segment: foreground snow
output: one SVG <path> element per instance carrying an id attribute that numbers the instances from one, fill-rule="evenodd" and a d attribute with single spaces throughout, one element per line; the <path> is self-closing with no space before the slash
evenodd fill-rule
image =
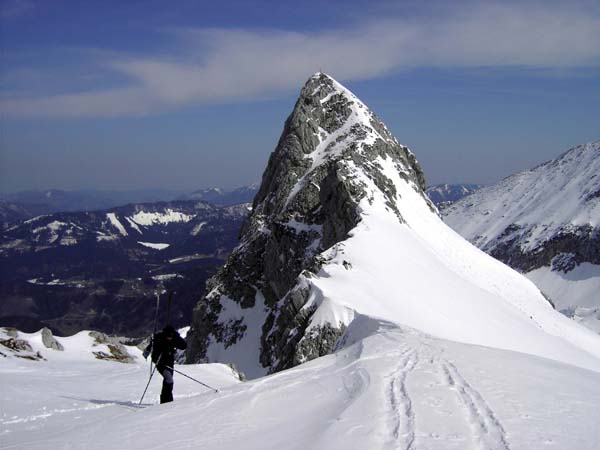
<path id="1" fill-rule="evenodd" d="M 156 372 L 141 406 L 139 402 L 149 377 L 150 364 L 143 360 L 139 348 L 126 346 L 127 351 L 135 358 L 135 363 L 129 364 L 96 359 L 93 352 L 108 352 L 107 345 L 96 344 L 88 332 L 82 332 L 70 337 L 55 339 L 64 347 L 64 351 L 45 349 L 39 332 L 34 334 L 20 333 L 18 338 L 28 342 L 34 350 L 23 355 L 39 353 L 45 360 L 34 361 L 17 357 L 1 345 L 0 352 L 9 356 L 0 357 L 1 412 L 0 449 L 60 449 L 65 448 L 84 449 L 88 440 L 101 445 L 116 424 L 133 414 L 158 403 L 162 379 Z M 176 366 L 177 369 L 216 388 L 238 384 L 239 380 L 228 366 L 219 364 L 201 366 Z M 201 395 L 211 391 L 182 376 L 176 375 L 175 396 L 176 401 Z M 121 444 L 104 448 L 126 448 L 127 439 Z M 6 333 L 0 330 L 0 339 L 7 339 Z M 135 440 L 135 436 L 128 439 Z"/>
<path id="2" fill-rule="evenodd" d="M 139 361 L 135 364 L 113 363 L 46 350 L 47 361 L 39 362 L 7 358 L 0 367 L 3 401 L 1 440 L 3 449 L 129 449 L 276 449 L 486 449 L 595 449 L 600 438 L 596 406 L 600 403 L 600 373 L 525 354 L 441 340 L 393 324 L 358 316 L 344 335 L 340 351 L 286 371 L 246 383 L 238 383 L 229 368 L 223 365 L 181 366 L 181 370 L 221 389 L 217 395 L 176 374 L 175 403 L 155 406 L 160 386 L 159 379 L 153 380 L 143 410 L 136 407 L 148 374 L 148 366 Z"/>

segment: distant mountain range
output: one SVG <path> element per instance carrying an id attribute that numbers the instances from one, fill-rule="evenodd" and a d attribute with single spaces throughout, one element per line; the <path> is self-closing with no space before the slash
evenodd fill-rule
<path id="1" fill-rule="evenodd" d="M 154 311 L 155 291 L 164 289 L 176 292 L 172 317 L 177 324 L 187 324 L 198 291 L 203 291 L 205 280 L 213 274 L 236 244 L 239 230 L 250 205 L 222 207 L 199 201 L 173 201 L 130 205 L 99 211 L 55 213 L 26 220 L 3 231 L 0 240 L 0 324 L 34 330 L 42 323 L 63 334 L 90 328 L 112 333 L 138 335 L 150 332 Z"/>
<path id="2" fill-rule="evenodd" d="M 554 159 L 529 170 L 522 171 L 504 179 L 495 185 L 482 188 L 443 211 L 444 221 L 478 247 L 514 268 L 526 274 L 551 300 L 558 310 L 600 333 L 600 140 L 572 148 Z"/>
<path id="3" fill-rule="evenodd" d="M 221 206 L 225 206 L 251 202 L 259 186 L 255 184 L 231 190 L 225 190 L 218 188 L 208 188 L 189 193 L 182 191 L 155 189 L 121 191 L 111 190 L 79 190 L 69 191 L 52 189 L 48 190 L 32 190 L 0 195 L 0 229 L 7 228 L 21 220 L 25 220 L 39 215 L 73 211 L 93 211 L 117 207 L 129 204 L 179 200 L 195 200 L 204 201 Z"/>
<path id="4" fill-rule="evenodd" d="M 243 203 L 251 203 L 258 190 L 259 184 L 253 184 L 251 185 L 242 187 L 229 191 L 225 191 L 219 188 L 209 188 L 195 191 L 181 197 L 182 199 L 193 200 L 199 200 L 208 202 L 216 205 L 225 206 L 233 205 Z"/>

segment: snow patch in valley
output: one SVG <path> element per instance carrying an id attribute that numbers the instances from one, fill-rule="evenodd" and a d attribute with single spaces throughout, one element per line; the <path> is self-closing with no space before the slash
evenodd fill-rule
<path id="1" fill-rule="evenodd" d="M 64 237 L 60 240 L 59 244 L 65 246 L 75 245 L 78 243 L 77 239 L 73 237 L 67 236 L 68 237 Z"/>
<path id="2" fill-rule="evenodd" d="M 138 241 L 138 245 L 139 244 L 143 246 L 157 250 L 163 250 L 169 247 L 171 245 L 167 243 L 151 243 Z"/>
<path id="3" fill-rule="evenodd" d="M 128 234 L 125 228 L 117 218 L 115 213 L 107 213 L 107 217 L 112 225 L 117 229 L 122 236 L 128 236 Z"/>
<path id="4" fill-rule="evenodd" d="M 46 214 L 47 215 L 40 215 L 24 221 L 23 223 L 26 224 L 30 224 L 37 221 L 41 219 L 50 216 Z"/>
<path id="5" fill-rule="evenodd" d="M 126 217 L 126 219 L 131 227 L 141 235 L 143 234 L 143 233 L 137 224 L 130 219 L 132 218 Z"/>
<path id="6" fill-rule="evenodd" d="M 180 222 L 186 223 L 193 219 L 196 215 L 190 215 L 167 208 L 164 213 L 140 211 L 130 218 L 139 225 L 146 226 L 150 226 L 157 224 L 165 225 L 173 222 L 182 223 Z"/>
<path id="7" fill-rule="evenodd" d="M 100 235 L 96 236 L 96 240 L 97 242 L 108 241 L 114 241 L 119 239 L 119 237 L 115 235 L 111 235 L 99 234 Z"/>
<path id="8" fill-rule="evenodd" d="M 156 281 L 165 281 L 174 279 L 179 278 L 183 278 L 183 276 L 179 274 L 160 274 L 162 275 L 158 275 L 152 276 L 152 279 Z"/>
<path id="9" fill-rule="evenodd" d="M 201 222 L 195 226 L 191 232 L 191 235 L 194 236 L 198 235 L 202 229 L 207 223 L 208 222 Z"/>

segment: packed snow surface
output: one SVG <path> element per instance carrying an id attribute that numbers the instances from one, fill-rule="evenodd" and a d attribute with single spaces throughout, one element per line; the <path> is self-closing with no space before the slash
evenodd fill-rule
<path id="1" fill-rule="evenodd" d="M 144 450 L 148 449 L 209 450 L 275 450 L 418 449 L 443 450 L 528 450 L 533 449 L 596 450 L 599 436 L 597 407 L 600 402 L 600 373 L 529 355 L 440 340 L 395 324 L 358 316 L 346 333 L 338 351 L 292 369 L 249 382 L 240 383 L 226 365 L 183 365 L 175 368 L 220 390 L 217 394 L 176 373 L 174 404 L 157 405 L 161 376 L 154 376 L 141 408 L 138 403 L 149 375 L 149 367 L 139 356 L 134 365 L 95 360 L 89 354 L 91 342 L 80 335 L 60 340 L 66 351 L 41 350 L 48 361 L 31 361 L 10 357 L 0 365 L 3 396 L 1 439 L 3 449 Z"/>

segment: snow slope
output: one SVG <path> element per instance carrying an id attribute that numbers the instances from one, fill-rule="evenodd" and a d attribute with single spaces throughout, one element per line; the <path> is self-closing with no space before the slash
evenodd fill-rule
<path id="1" fill-rule="evenodd" d="M 486 249 L 513 223 L 527 228 L 527 237 L 521 244 L 525 251 L 535 249 L 556 235 L 566 225 L 577 226 L 588 225 L 594 228 L 600 224 L 600 140 L 573 148 L 555 159 L 530 170 L 523 171 L 511 176 L 492 186 L 482 188 L 444 212 L 445 220 L 453 229 L 460 230 L 461 235 L 481 248 Z"/>
<path id="2" fill-rule="evenodd" d="M 380 165 L 397 190 L 397 205 L 407 223 L 401 223 L 385 203 L 371 180 L 362 176 L 361 181 L 371 189 L 374 201 L 362 200 L 363 218 L 348 239 L 328 250 L 325 256 L 329 261 L 315 277 L 305 281 L 316 288 L 314 302 L 304 307 L 318 306 L 312 325 L 321 325 L 323 321 L 340 320 L 342 308 L 402 324 L 445 339 L 524 352 L 596 370 L 600 369 L 600 338 L 554 311 L 532 282 L 508 267 L 474 247 L 447 226 L 427 206 L 422 196 L 403 180 L 388 161 L 381 160 Z"/>
<path id="3" fill-rule="evenodd" d="M 224 365 L 180 366 L 181 370 L 221 388 L 217 395 L 176 374 L 175 403 L 153 406 L 159 390 L 159 381 L 153 381 L 143 409 L 135 407 L 148 374 L 145 364 L 121 364 L 79 359 L 39 362 L 11 359 L 0 366 L 4 402 L 0 437 L 3 449 L 144 450 L 148 449 L 263 450 L 427 449 L 434 450 L 529 450 L 534 449 L 595 450 L 600 436 L 596 409 L 600 401 L 600 374 L 538 357 L 441 340 L 395 324 L 358 316 L 346 333 L 336 353 L 252 382 L 238 383 Z"/>
<path id="4" fill-rule="evenodd" d="M 600 332 L 600 170 L 600 140 L 575 147 L 549 162 L 506 178 L 497 184 L 480 190 L 443 211 L 444 221 L 467 239 L 485 251 L 521 271 L 530 279 L 552 300 L 558 310 L 580 322 L 596 332 Z"/>
<path id="5" fill-rule="evenodd" d="M 54 449 L 71 448 L 84 449 L 84 438 L 75 436 L 82 431 L 87 435 L 85 440 L 94 440 L 98 444 L 103 442 L 110 430 L 112 422 L 117 423 L 140 409 L 158 404 L 162 378 L 155 374 L 141 406 L 139 402 L 149 375 L 149 363 L 145 362 L 138 348 L 127 346 L 127 351 L 135 357 L 135 363 L 129 364 L 97 359 L 92 352 L 111 353 L 106 345 L 96 343 L 86 330 L 73 336 L 55 339 L 64 347 L 64 351 L 47 349 L 42 343 L 41 333 L 18 333 L 18 339 L 27 341 L 31 345 L 33 354 L 39 352 L 45 360 L 34 361 L 18 357 L 1 345 L 0 382 L 0 449 Z M 224 365 L 182 366 L 181 371 L 208 384 L 217 388 L 239 383 L 230 368 Z M 176 379 L 175 400 L 206 394 L 207 389 L 180 375 Z M 0 328 L 0 341 L 7 338 L 5 331 Z M 30 352 L 19 352 L 23 356 Z"/>

